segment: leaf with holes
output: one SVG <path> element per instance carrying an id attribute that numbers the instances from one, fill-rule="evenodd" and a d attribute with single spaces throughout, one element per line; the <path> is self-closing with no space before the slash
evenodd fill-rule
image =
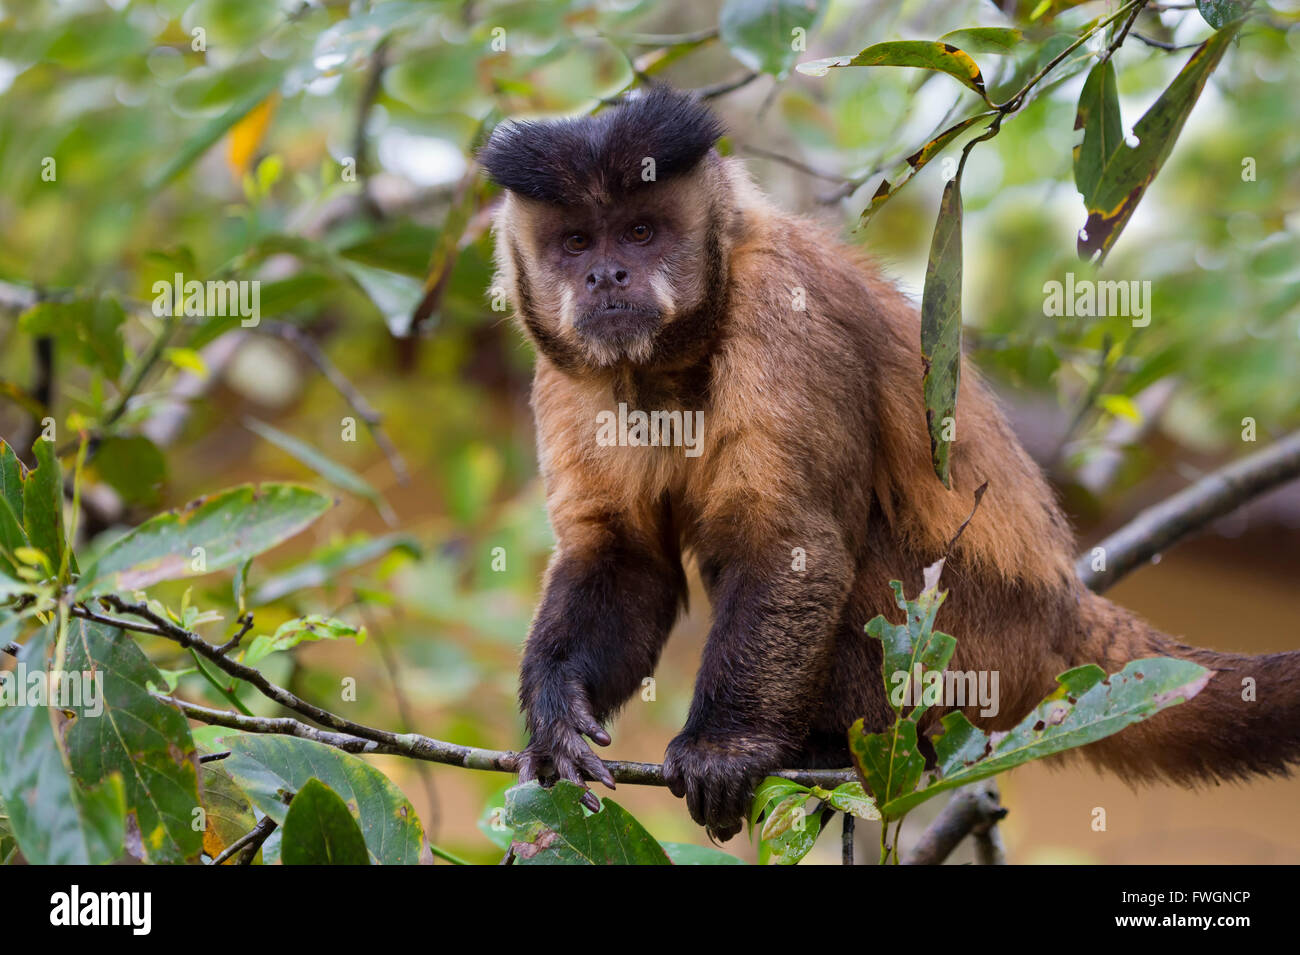
<path id="1" fill-rule="evenodd" d="M 895 818 L 939 792 L 987 778 L 1024 763 L 1098 741 L 1163 710 L 1194 698 L 1215 673 L 1191 661 L 1169 658 L 1133 660 L 1109 678 L 1101 668 L 1090 664 L 1065 672 L 1058 677 L 1059 687 L 1013 729 L 985 736 L 958 711 L 948 714 L 942 721 L 944 733 L 936 739 L 937 780 L 917 792 L 900 796 L 880 806 L 886 818 Z"/>

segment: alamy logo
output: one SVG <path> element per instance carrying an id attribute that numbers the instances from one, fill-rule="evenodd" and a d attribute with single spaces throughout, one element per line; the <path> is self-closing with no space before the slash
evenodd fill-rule
<path id="1" fill-rule="evenodd" d="M 999 671 L 979 671 L 925 670 L 918 661 L 912 672 L 897 671 L 889 678 L 892 686 L 890 701 L 895 708 L 918 705 L 959 708 L 980 705 L 979 716 L 987 718 L 995 717 L 999 711 Z"/>
<path id="2" fill-rule="evenodd" d="M 0 672 L 0 707 L 14 707 L 18 706 L 39 707 L 52 706 L 77 709 L 83 717 L 97 717 L 103 714 L 103 698 L 102 673 L 97 671 L 56 671 L 52 673 L 36 669 L 29 669 L 24 661 L 19 661 L 14 670 Z"/>
<path id="3" fill-rule="evenodd" d="M 81 892 L 78 885 L 73 884 L 68 892 L 54 893 L 51 897 L 50 924 L 54 926 L 130 926 L 134 935 L 148 935 L 151 930 L 151 893 L 147 891 L 121 892 Z"/>
<path id="4" fill-rule="evenodd" d="M 260 322 L 260 280 L 210 280 L 206 282 L 195 280 L 185 281 L 182 273 L 176 273 L 172 283 L 161 279 L 151 286 L 155 297 L 152 303 L 152 313 L 159 317 L 176 316 L 199 317 L 227 316 L 240 318 L 242 327 L 256 327 Z"/>
<path id="5" fill-rule="evenodd" d="M 1076 280 L 1073 272 L 1066 272 L 1066 282 L 1051 280 L 1044 284 L 1044 314 L 1049 317 L 1131 317 L 1133 327 L 1146 327 L 1151 322 L 1151 281 L 1097 281 L 1085 279 Z"/>
<path id="6" fill-rule="evenodd" d="M 698 457 L 702 452 L 703 424 L 703 411 L 629 411 L 625 402 L 619 402 L 617 413 L 606 409 L 596 415 L 596 439 L 599 446 L 653 447 L 662 446 L 684 447 L 685 457 Z"/>

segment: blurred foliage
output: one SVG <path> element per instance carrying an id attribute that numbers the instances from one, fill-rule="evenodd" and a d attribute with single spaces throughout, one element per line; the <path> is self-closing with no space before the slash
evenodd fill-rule
<path id="1" fill-rule="evenodd" d="M 473 174 L 472 147 L 503 116 L 588 112 L 648 75 L 691 88 L 738 84 L 714 101 L 731 131 L 723 149 L 743 157 L 781 204 L 836 220 L 919 297 L 942 190 L 981 122 L 937 142 L 936 134 L 1006 98 L 1116 3 L 728 0 L 724 3 L 478 0 L 267 0 L 0 0 L 0 431 L 18 453 L 0 483 L 17 523 L 0 518 L 0 585 L 46 574 L 63 581 L 131 550 L 118 539 L 158 511 L 238 484 L 282 479 L 307 482 L 339 502 L 306 533 L 248 565 L 224 560 L 148 587 L 156 606 L 220 644 L 253 611 L 262 672 L 307 699 L 336 702 L 344 678 L 362 689 L 339 707 L 352 720 L 500 749 L 520 744 L 513 671 L 550 544 L 526 405 L 530 357 L 492 286 L 491 191 Z M 1076 258 L 1076 233 L 1088 215 L 1074 182 L 1075 117 L 1085 80 L 1105 45 L 1087 44 L 1066 59 L 991 139 L 972 150 L 961 179 L 963 229 L 960 313 L 968 346 L 990 376 L 1078 421 L 1061 470 L 1086 462 L 1118 418 L 1147 414 L 1135 399 L 1159 381 L 1175 387 L 1156 425 L 1176 441 L 1219 452 L 1239 443 L 1244 417 L 1256 421 L 1260 440 L 1300 425 L 1294 383 L 1300 376 L 1300 19 L 1292 2 L 1259 3 L 1215 70 L 1171 153 L 1100 272 Z M 1044 283 L 1069 274 L 1152 282 L 1151 323 L 1046 316 Z M 942 70 L 864 67 L 804 76 L 792 67 L 886 43 L 942 39 L 974 57 L 989 101 Z M 279 714 L 265 698 L 211 680 L 175 645 L 144 636 L 141 678 L 210 706 Z M 1112 59 L 1125 137 L 1192 55 L 1128 38 Z M 133 797 L 111 773 L 100 789 L 68 790 L 68 821 L 90 835 L 65 847 L 69 858 L 102 857 L 114 807 Z M 1230 3 L 1141 13 L 1131 30 L 1157 45 L 1194 47 L 1235 14 Z M 184 282 L 260 281 L 256 327 L 231 314 L 166 314 Z M 65 508 L 42 509 L 28 528 L 9 493 L 32 447 L 63 460 Z M 472 815 L 443 821 L 468 859 L 491 861 L 500 851 L 471 828 Z M 7 638 L 46 643 L 48 628 L 31 615 L 0 621 Z M 687 698 L 669 691 L 647 719 L 676 728 Z M 14 854 L 14 807 L 0 808 L 0 860 Z M 392 775 L 414 800 L 429 779 L 406 766 Z M 34 469 L 33 498 L 58 500 L 47 466 Z M 317 834 L 338 821 L 334 801 L 316 793 Z M 160 851 L 190 856 L 197 848 L 164 828 Z M 502 778 L 462 772 L 486 799 Z M 668 836 L 700 837 L 680 820 L 658 820 Z M 194 745 L 210 752 L 218 737 L 196 731 Z M 1138 481 L 1149 463 L 1137 457 L 1125 480 Z M 889 202 L 871 201 L 889 179 Z"/>

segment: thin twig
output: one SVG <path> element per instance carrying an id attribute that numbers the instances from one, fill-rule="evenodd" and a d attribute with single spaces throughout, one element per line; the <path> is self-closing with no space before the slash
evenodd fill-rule
<path id="1" fill-rule="evenodd" d="M 1131 36 L 1135 39 L 1150 47 L 1167 51 L 1179 51 L 1199 47 L 1205 41 L 1201 41 L 1184 44 L 1175 44 L 1149 37 L 1137 31 L 1131 31 Z"/>
<path id="2" fill-rule="evenodd" d="M 713 99 L 735 91 L 744 87 L 758 79 L 762 74 L 757 71 L 751 71 L 737 78 L 697 88 L 693 92 L 702 99 Z"/>
<path id="3" fill-rule="evenodd" d="M 382 416 L 337 368 L 311 336 L 295 325 L 277 321 L 262 321 L 255 330 L 276 336 L 296 347 L 329 381 L 366 425 L 376 443 L 384 453 L 399 483 L 405 485 L 409 480 L 409 472 L 403 459 L 382 428 Z"/>
<path id="4" fill-rule="evenodd" d="M 843 813 L 842 832 L 842 865 L 854 865 L 854 841 L 855 817 L 849 813 Z"/>
<path id="5" fill-rule="evenodd" d="M 262 845 L 277 825 L 269 816 L 264 816 L 252 830 L 237 839 L 229 845 L 217 856 L 212 861 L 211 865 L 220 865 L 244 848 L 252 846 L 252 856 L 256 854 L 257 849 Z M 239 864 L 244 864 L 242 855 Z"/>
<path id="6" fill-rule="evenodd" d="M 965 836 L 977 830 L 985 832 L 1008 814 L 1007 810 L 1001 806 L 996 785 L 990 779 L 958 789 L 938 816 L 929 825 L 902 863 L 906 865 L 939 865 L 947 858 Z"/>
<path id="7" fill-rule="evenodd" d="M 815 178 L 834 183 L 847 185 L 855 181 L 845 176 L 820 170 L 801 161 L 788 156 L 751 145 L 746 145 L 741 148 L 743 152 L 780 163 Z"/>

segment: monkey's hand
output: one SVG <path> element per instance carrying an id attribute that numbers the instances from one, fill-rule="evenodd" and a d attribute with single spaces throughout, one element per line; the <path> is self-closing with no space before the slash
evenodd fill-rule
<path id="1" fill-rule="evenodd" d="M 707 827 L 710 834 L 723 842 L 740 832 L 757 784 L 771 771 L 779 767 L 780 753 L 777 745 L 753 738 L 725 739 L 684 731 L 668 745 L 662 772 L 671 792 L 678 797 L 685 797 L 690 815 L 696 823 Z"/>
<path id="2" fill-rule="evenodd" d="M 563 694 L 544 697 L 529 708 L 530 742 L 518 758 L 517 767 L 520 783 L 536 779 L 549 788 L 557 778 L 567 779 L 585 790 L 581 801 L 594 812 L 600 808 L 598 798 L 586 788 L 586 780 L 597 780 L 613 790 L 616 782 L 602 760 L 597 757 L 584 739 L 584 735 L 599 745 L 606 746 L 612 742 L 609 734 L 593 716 L 585 693 L 580 689 L 569 685 Z"/>

